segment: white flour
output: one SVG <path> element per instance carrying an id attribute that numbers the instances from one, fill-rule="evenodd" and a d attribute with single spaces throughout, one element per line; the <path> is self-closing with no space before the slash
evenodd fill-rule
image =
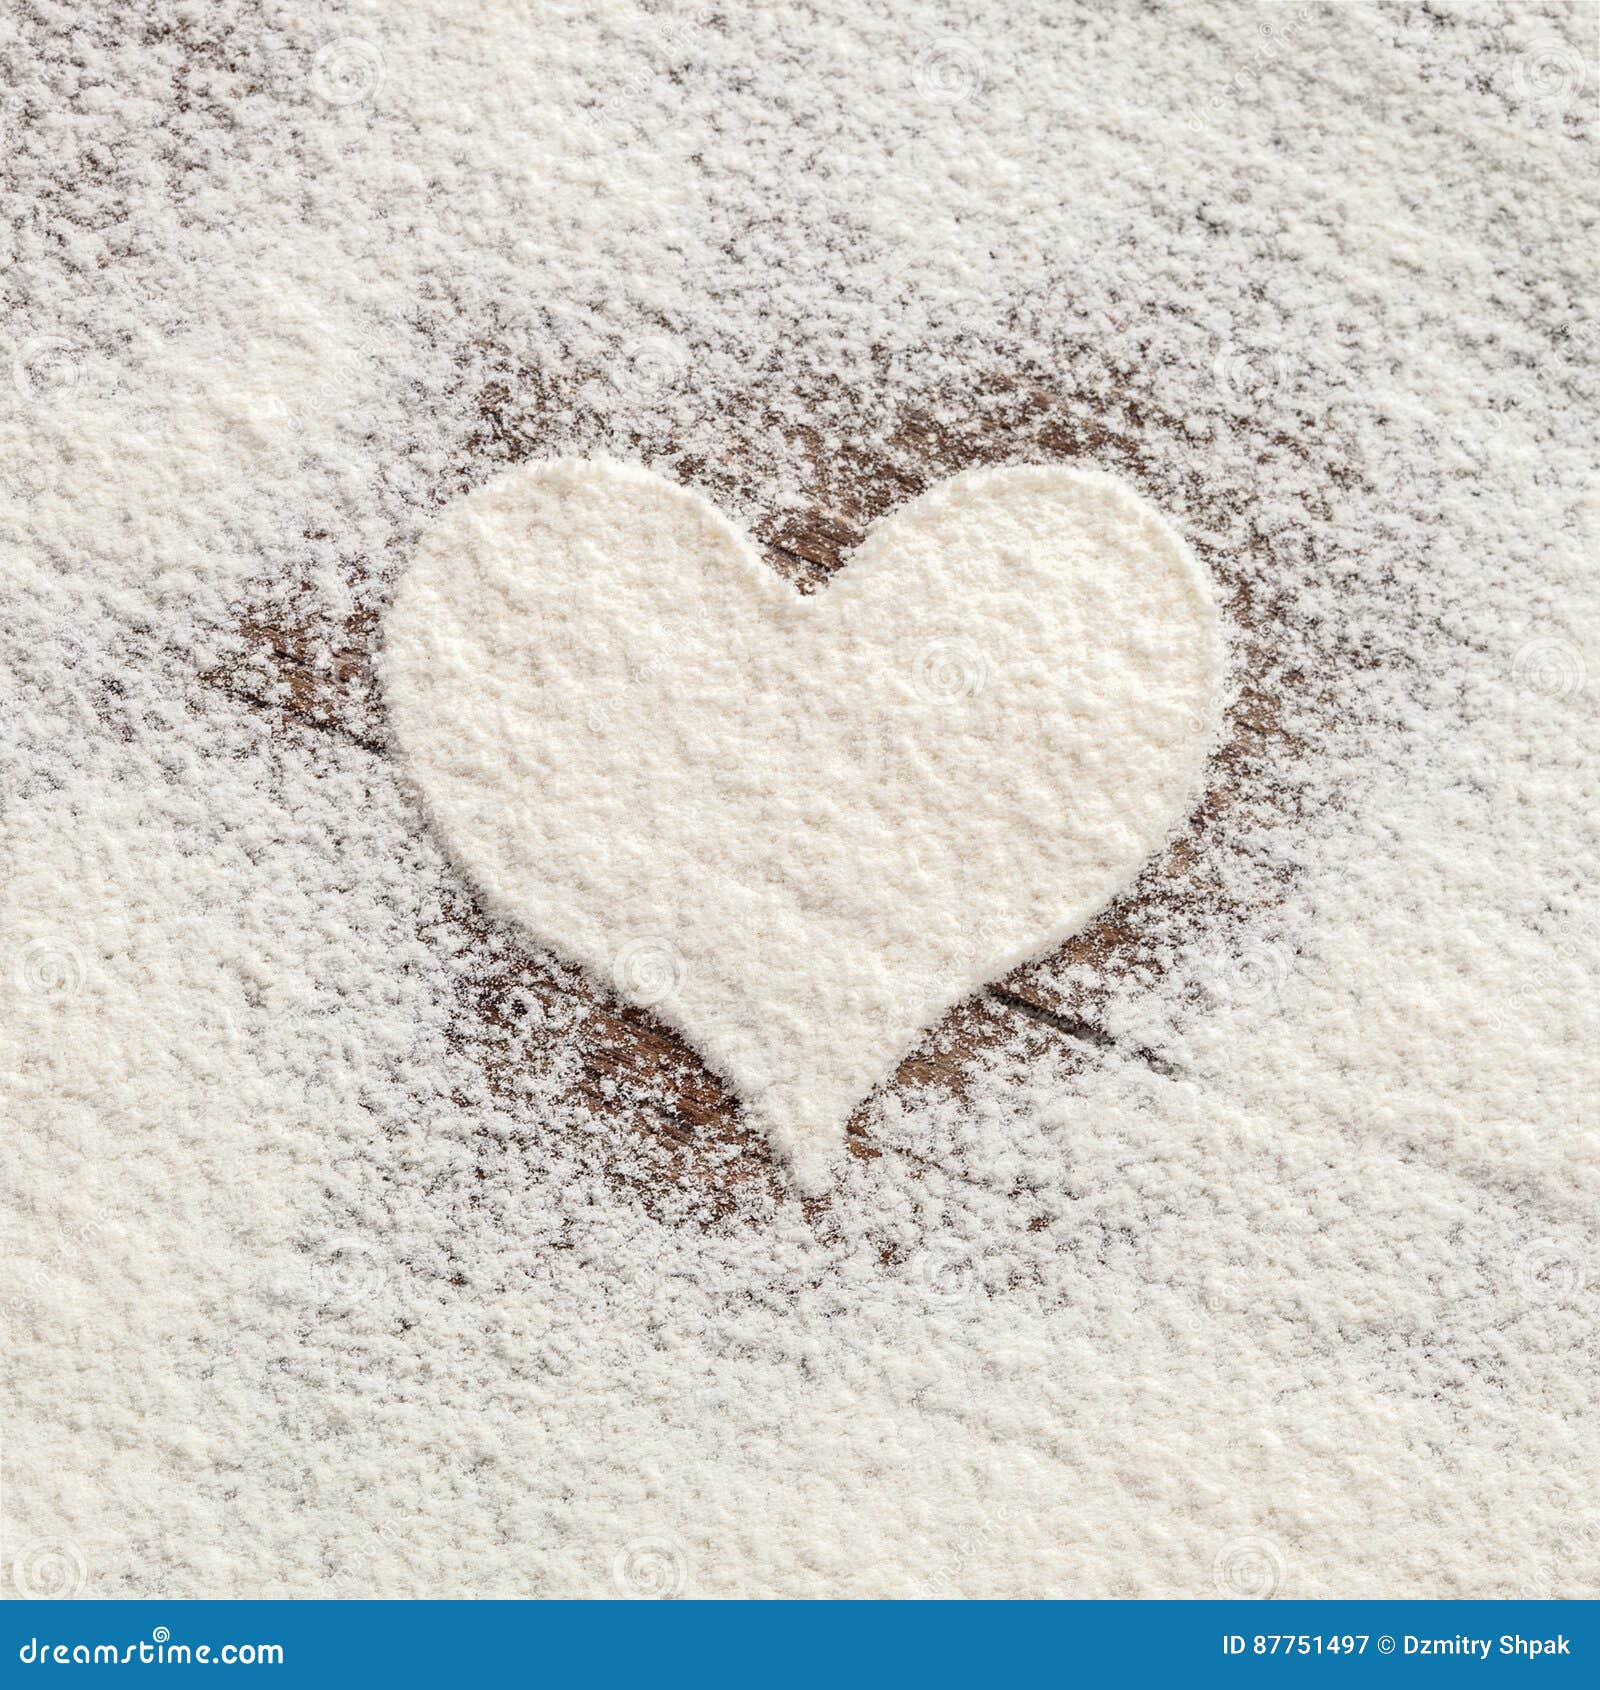
<path id="1" fill-rule="evenodd" d="M 1 370 L 0 1103 L 5 1115 L 6 1397 L 0 1428 L 0 1544 L 11 1589 L 92 1594 L 1596 1594 L 1595 815 L 1593 10 L 1587 6 L 825 7 L 767 17 L 437 5 L 356 7 L 14 9 L 0 29 L 7 370 Z M 620 455 L 703 491 L 786 564 L 792 513 L 826 503 L 848 539 L 977 452 L 980 463 L 1092 462 L 1137 486 L 1215 576 L 1241 679 L 1198 825 L 1152 869 L 1114 938 L 1029 972 L 1069 1031 L 995 1000 L 932 1035 L 963 1061 L 959 1089 L 905 1077 L 879 1095 L 832 1197 L 806 1205 L 748 1179 L 722 1203 L 662 1176 L 663 1080 L 615 1077 L 599 1114 L 580 1095 L 595 1014 L 562 969 L 457 918 L 463 894 L 395 755 L 370 667 L 394 579 L 448 501 L 526 457 Z M 477 1016 L 488 975 L 516 978 L 516 1014 Z"/>
<path id="2" fill-rule="evenodd" d="M 820 1192 L 836 1169 L 848 1116 L 926 1029 L 979 985 L 1055 948 L 1122 892 L 1198 797 L 1220 684 L 1221 651 L 1210 585 L 1162 518 L 1111 477 L 1049 467 L 968 472 L 885 519 L 827 595 L 800 597 L 701 498 L 639 470 L 578 460 L 514 470 L 448 510 L 407 572 L 385 626 L 387 691 L 409 768 L 459 860 L 510 920 L 690 1037 L 783 1150 L 799 1183 Z"/>

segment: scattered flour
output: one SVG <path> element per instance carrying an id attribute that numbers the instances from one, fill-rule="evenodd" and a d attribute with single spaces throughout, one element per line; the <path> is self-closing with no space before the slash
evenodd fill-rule
<path id="1" fill-rule="evenodd" d="M 783 1149 L 803 1186 L 824 1189 L 853 1109 L 928 1027 L 980 984 L 1057 947 L 1124 889 L 1198 796 L 1220 683 L 1221 651 L 1210 587 L 1175 533 L 1135 495 L 1107 476 L 1056 468 L 969 471 L 883 520 L 830 591 L 804 598 L 785 585 L 703 499 L 644 471 L 574 460 L 509 472 L 446 511 L 399 587 L 385 632 L 388 685 L 399 740 L 454 853 L 506 916 L 689 1036 Z"/>
<path id="2" fill-rule="evenodd" d="M 0 1556 L 11 1591 L 99 1595 L 1595 1595 L 1597 1566 L 1596 767 L 1593 7 L 1555 3 L 976 7 L 845 3 L 777 9 L 144 3 L 72 9 L 24 0 L 0 21 L 5 356 L 0 368 L 0 1105 L 4 1126 Z M 1059 1026 L 991 998 L 930 1035 L 960 1080 L 884 1086 L 826 1200 L 668 1177 L 669 1082 L 593 1068 L 595 1000 L 502 922 L 460 915 L 462 888 L 398 757 L 372 669 L 396 579 L 443 511 L 527 459 L 623 458 L 707 496 L 786 568 L 790 516 L 825 502 L 848 541 L 963 465 L 1067 464 L 1112 472 L 1168 517 L 1213 580 L 1239 678 L 1195 824 L 1148 870 L 1103 935 L 1026 973 Z M 517 1015 L 480 1012 L 488 977 L 518 981 Z"/>

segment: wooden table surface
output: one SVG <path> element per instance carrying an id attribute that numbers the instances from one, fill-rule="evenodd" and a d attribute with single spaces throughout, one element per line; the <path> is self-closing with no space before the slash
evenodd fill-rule
<path id="1" fill-rule="evenodd" d="M 755 1184 L 781 1196 L 784 1188 L 764 1139 L 746 1126 L 727 1091 L 678 1035 L 551 960 L 513 929 L 485 914 L 463 882 L 446 916 L 452 948 L 464 947 L 467 983 L 453 1008 L 452 1035 L 499 1092 L 516 1093 L 519 1070 L 565 1046 L 572 1098 L 608 1132 L 588 1133 L 579 1149 L 662 1220 L 726 1221 L 765 1206 L 740 1203 Z M 895 1084 L 960 1093 L 972 1060 L 1021 1033 L 1079 1067 L 1100 1061 L 1114 1042 L 1098 1016 L 1102 989 L 1134 967 L 1160 967 L 1160 953 L 1143 937 L 1151 919 L 1177 911 L 1222 928 L 1248 919 L 1205 866 L 1228 848 L 1229 813 L 1242 801 L 1258 805 L 1261 755 L 1293 750 L 1282 720 L 1289 690 L 1302 717 L 1317 697 L 1312 677 L 1294 674 L 1261 680 L 1278 613 L 1259 584 L 1271 574 L 1255 537 L 1245 558 L 1189 537 L 1218 582 L 1239 661 L 1224 734 L 1202 800 L 1173 844 L 1112 907 L 1048 961 L 1083 964 L 1094 984 L 1065 999 L 1045 983 L 1049 964 L 1022 967 L 962 1003 L 900 1066 Z M 823 588 L 876 518 L 961 468 L 999 463 L 1087 461 L 1125 475 L 1163 504 L 1148 444 L 1155 433 L 1181 434 L 1180 424 L 1127 392 L 1061 395 L 1038 383 L 988 383 L 967 409 L 975 420 L 964 430 L 913 412 L 885 427 L 864 400 L 859 448 L 830 453 L 819 430 L 781 429 L 786 447 L 807 466 L 807 506 L 756 522 L 754 534 L 771 565 L 804 592 Z M 384 596 L 404 558 L 350 562 L 357 610 L 337 622 L 320 613 L 306 584 L 271 583 L 239 611 L 240 658 L 203 678 L 271 718 L 273 732 L 336 734 L 390 757 L 374 674 Z M 469 470 L 439 492 L 440 503 L 519 460 L 619 445 L 604 415 L 586 413 L 577 388 L 488 347 L 495 374 L 460 396 L 476 415 Z M 749 506 L 760 486 L 745 464 L 661 452 L 661 441 L 637 436 L 621 442 L 724 504 Z M 852 1155 L 934 1162 L 902 1147 L 876 1143 L 859 1109 L 847 1136 Z M 744 427 L 755 455 L 781 428 L 771 416 L 752 414 Z M 1263 435 L 1252 442 L 1261 453 L 1310 459 L 1300 441 Z M 1173 1064 L 1157 1050 L 1118 1051 L 1168 1075 Z M 1308 489 L 1338 478 L 1337 468 L 1306 462 Z M 1192 510 L 1241 491 L 1189 489 Z M 1043 1226 L 1018 1191 L 1018 1226 Z M 804 1202 L 813 1217 L 827 1210 L 825 1198 Z"/>

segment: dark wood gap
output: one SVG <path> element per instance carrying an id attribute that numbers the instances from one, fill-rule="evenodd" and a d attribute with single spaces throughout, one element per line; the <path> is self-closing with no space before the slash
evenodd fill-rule
<path id="1" fill-rule="evenodd" d="M 986 995 L 1038 1024 L 1049 1027 L 1069 1037 L 1102 1050 L 1115 1050 L 1138 1061 L 1164 1077 L 1178 1078 L 1180 1071 L 1167 1059 L 1143 1046 L 1126 1046 L 1106 1031 L 1081 1017 L 1059 1012 L 1038 1004 L 1003 986 L 986 987 Z"/>

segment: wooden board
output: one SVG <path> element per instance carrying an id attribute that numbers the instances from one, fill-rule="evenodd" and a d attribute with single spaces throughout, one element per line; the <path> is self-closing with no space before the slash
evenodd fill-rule
<path id="1" fill-rule="evenodd" d="M 662 1219 L 692 1211 L 705 1224 L 737 1216 L 753 1184 L 781 1196 L 783 1187 L 765 1142 L 744 1124 L 735 1102 L 684 1041 L 659 1023 L 557 965 L 479 907 L 463 883 L 447 916 L 451 949 L 464 950 L 469 987 L 455 1006 L 451 1035 L 496 1089 L 514 1094 L 521 1064 L 550 1061 L 557 1039 L 574 1076 L 568 1090 L 589 1116 L 621 1133 L 591 1135 L 587 1150 L 623 1142 L 606 1171 Z M 1260 590 L 1263 558 L 1220 555 L 1195 541 L 1219 581 L 1229 621 L 1246 659 L 1205 795 L 1175 842 L 1128 893 L 1045 964 L 1021 968 L 960 1006 L 900 1067 L 895 1084 L 960 1092 L 973 1060 L 1022 1033 L 1077 1066 L 1102 1060 L 1115 1043 L 1097 1016 L 1100 989 L 1135 969 L 1162 966 L 1144 936 L 1151 915 L 1177 909 L 1217 924 L 1239 919 L 1221 884 L 1205 870 L 1238 802 L 1260 803 L 1258 771 L 1265 753 L 1294 748 L 1282 724 L 1286 691 L 1299 689 L 1302 709 L 1316 694 L 1307 676 L 1279 675 L 1269 689 L 1248 654 L 1272 642 L 1275 612 Z M 961 468 L 995 463 L 1089 461 L 1125 474 L 1159 498 L 1142 438 L 1180 425 L 1127 395 L 1098 395 L 1092 407 L 1036 384 L 988 385 L 966 431 L 917 412 L 861 433 L 875 444 L 830 454 L 820 430 L 786 430 L 784 442 L 809 468 L 806 505 L 757 521 L 754 535 L 771 565 L 803 591 L 822 590 L 876 518 Z M 353 560 L 350 573 L 359 608 L 336 624 L 305 609 L 308 595 L 270 587 L 239 612 L 240 660 L 203 678 L 271 718 L 274 732 L 336 734 L 387 757 L 373 667 L 383 594 L 401 560 Z M 476 412 L 472 472 L 440 493 L 440 502 L 508 465 L 552 452 L 550 417 L 560 413 L 560 450 L 583 450 L 582 407 L 542 370 L 505 357 L 494 377 L 462 397 Z M 668 454 L 677 475 L 726 505 L 749 504 L 754 479 L 746 464 Z M 1045 982 L 1050 963 L 1081 963 L 1098 984 L 1064 999 Z M 852 1155 L 918 1157 L 901 1147 L 878 1144 L 860 1110 L 847 1136 Z M 1136 1048 L 1116 1052 L 1169 1076 L 1176 1070 L 1165 1052 Z M 1306 456 L 1305 448 L 1281 436 L 1259 441 L 1260 452 Z M 747 429 L 754 449 L 779 426 L 754 414 Z M 660 463 L 660 443 L 637 438 L 627 445 Z M 1033 1224 L 1025 1193 L 1018 1193 L 1019 1224 Z M 601 439 L 608 424 L 597 414 L 588 432 Z"/>

